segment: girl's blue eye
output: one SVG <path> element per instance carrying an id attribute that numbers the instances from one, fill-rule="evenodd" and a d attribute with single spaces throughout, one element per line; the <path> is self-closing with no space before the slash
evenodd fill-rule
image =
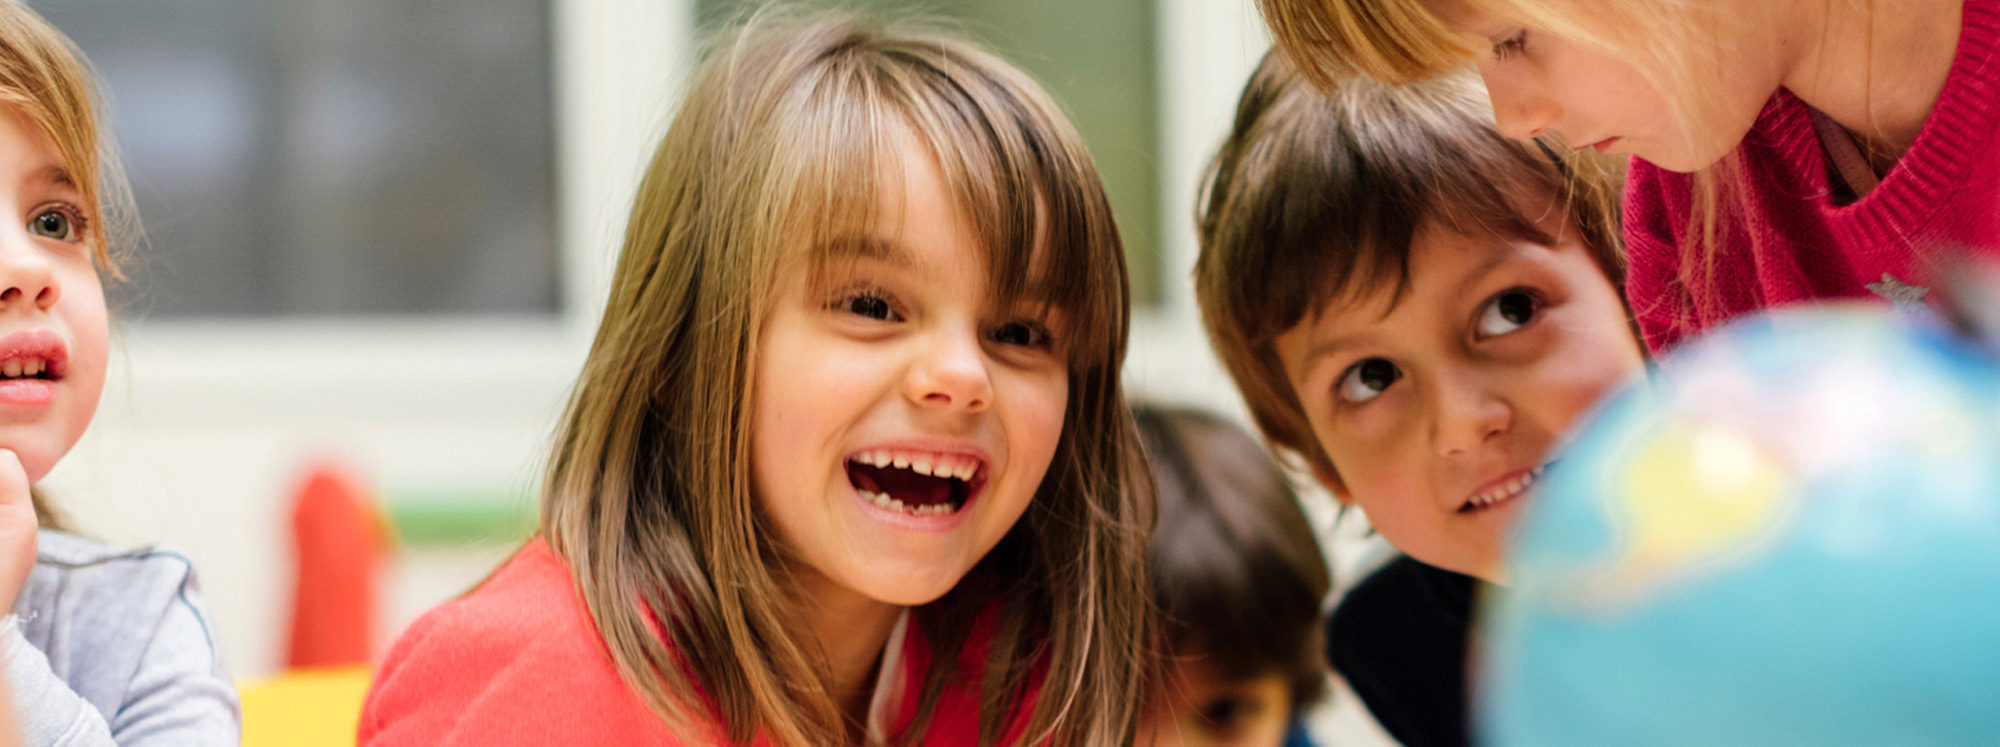
<path id="1" fill-rule="evenodd" d="M 1493 51 L 1497 59 L 1506 59 L 1524 50 L 1526 29 L 1517 29 L 1509 36 L 1494 45 Z"/>
<path id="2" fill-rule="evenodd" d="M 32 217 L 27 226 L 30 231 L 36 235 L 66 241 L 76 238 L 76 226 L 67 213 L 61 209 L 51 208 L 39 213 Z"/>
<path id="3" fill-rule="evenodd" d="M 1024 322 L 1010 322 L 996 327 L 988 333 L 988 339 L 996 343 L 1026 347 L 1044 347 L 1048 340 L 1048 335 L 1036 325 Z"/>
<path id="4" fill-rule="evenodd" d="M 1370 358 L 1352 366 L 1344 372 L 1336 384 L 1336 392 L 1340 399 L 1351 404 L 1360 404 L 1370 401 L 1402 377 L 1402 372 L 1395 364 L 1380 358 Z"/>
<path id="5" fill-rule="evenodd" d="M 1476 325 L 1479 336 L 1483 338 L 1504 335 L 1518 330 L 1530 324 L 1540 309 L 1540 301 L 1525 289 L 1509 289 L 1491 298 L 1482 309 Z"/>
<path id="6" fill-rule="evenodd" d="M 895 321 L 899 319 L 892 308 L 889 300 L 870 292 L 846 297 L 836 304 L 841 311 L 866 318 L 885 321 Z"/>

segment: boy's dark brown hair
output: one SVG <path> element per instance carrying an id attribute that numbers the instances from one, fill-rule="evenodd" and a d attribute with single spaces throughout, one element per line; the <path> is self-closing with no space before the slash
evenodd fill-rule
<path id="1" fill-rule="evenodd" d="M 1484 89 L 1470 70 L 1395 87 L 1356 77 L 1325 89 L 1315 88 L 1274 51 L 1263 59 L 1241 96 L 1230 135 L 1209 167 L 1197 212 L 1200 253 L 1196 269 L 1196 293 L 1209 338 L 1246 400 L 1255 422 L 1276 448 L 1296 454 L 1324 479 L 1339 477 L 1315 439 L 1302 406 L 1276 354 L 1274 339 L 1329 303 L 1365 299 L 1382 288 L 1393 288 L 1397 298 L 1407 288 L 1410 241 L 1426 220 L 1465 234 L 1490 233 L 1553 245 L 1532 211 L 1550 203 L 1563 210 L 1614 287 L 1623 287 L 1623 260 L 1618 241 L 1620 167 L 1612 161 L 1584 156 L 1562 156 L 1545 142 L 1508 139 L 1495 129 Z"/>
<path id="2" fill-rule="evenodd" d="M 1174 657 L 1200 657 L 1224 677 L 1239 680 L 1277 672 L 1287 679 L 1295 712 L 1319 698 L 1325 679 L 1319 629 L 1323 604 L 1331 583 L 1327 566 L 1306 516 L 1283 472 L 1253 436 L 1219 417 L 1191 410 L 1139 407 L 1133 411 L 1158 493 L 1158 522 L 1145 554 L 1167 652 Z"/>

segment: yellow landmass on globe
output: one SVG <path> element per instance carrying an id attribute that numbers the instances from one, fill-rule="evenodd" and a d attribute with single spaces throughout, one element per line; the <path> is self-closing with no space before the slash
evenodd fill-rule
<path id="1" fill-rule="evenodd" d="M 1665 424 L 1634 446 L 1608 499 L 1623 535 L 1622 550 L 1611 564 L 1597 568 L 1584 579 L 1586 595 L 1596 604 L 1619 606 L 1657 593 L 1663 585 L 1703 574 L 1740 559 L 1774 532 L 1795 494 L 1793 478 L 1778 460 L 1746 435 L 1714 424 L 1681 421 Z"/>

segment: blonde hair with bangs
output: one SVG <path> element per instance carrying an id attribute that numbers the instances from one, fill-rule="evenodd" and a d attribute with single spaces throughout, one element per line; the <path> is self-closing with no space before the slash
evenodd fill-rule
<path id="1" fill-rule="evenodd" d="M 568 566 L 623 678 L 671 727 L 694 738 L 743 742 L 760 732 L 784 744 L 813 744 L 854 732 L 833 698 L 819 651 L 789 627 L 798 619 L 782 548 L 752 501 L 749 462 L 757 336 L 783 272 L 831 261 L 872 218 L 882 173 L 900 135 L 927 146 L 980 238 L 997 302 L 1044 302 L 1060 309 L 1070 354 L 1068 407 L 1057 452 L 1032 503 L 1005 538 L 943 598 L 912 611 L 912 622 L 939 653 L 917 692 L 917 718 L 901 741 L 916 741 L 929 721 L 974 619 L 996 601 L 1000 609 L 979 692 L 981 742 L 996 744 L 1021 708 L 1020 697 L 1034 672 L 1045 672 L 1038 700 L 1026 714 L 1029 741 L 1092 745 L 1130 742 L 1137 723 L 1132 683 L 1144 681 L 1151 633 L 1142 555 L 1151 517 L 1151 487 L 1119 385 L 1129 301 L 1123 255 L 1103 190 L 1077 136 L 1040 88 L 1005 63 L 962 42 L 923 33 L 890 32 L 847 15 L 811 15 L 763 11 L 727 34 L 706 54 L 640 186 L 603 319 L 557 436 L 546 479 L 541 530 Z M 721 733 L 691 732 L 717 720 Z"/>
<path id="2" fill-rule="evenodd" d="M 1358 74 L 1396 85 L 1441 76 L 1475 61 L 1488 50 L 1470 46 L 1439 18 L 1434 6 L 1447 1 L 1514 24 L 1563 37 L 1626 60 L 1666 98 L 1678 129 L 1690 139 L 1713 105 L 1697 72 L 1700 55 L 1710 54 L 1716 25 L 1727 21 L 1717 12 L 1728 0 L 1256 0 L 1281 51 L 1294 62 L 1304 77 L 1321 87 L 1336 86 L 1342 80 Z M 1678 281 L 1702 314 L 1720 311 L 1722 300 L 1706 290 L 1713 287 L 1718 230 L 1734 208 L 1743 175 L 1734 149 L 1720 161 L 1692 176 L 1690 219 L 1679 231 Z"/>
<path id="3" fill-rule="evenodd" d="M 49 137 L 80 199 L 84 233 L 91 246 L 98 268 L 113 279 L 123 278 L 112 249 L 113 241 L 137 237 L 136 212 L 111 139 L 100 135 L 94 78 L 83 54 L 60 31 L 19 0 L 0 0 L 0 105 L 12 106 Z M 66 530 L 67 518 L 38 490 L 30 490 L 40 527 Z"/>

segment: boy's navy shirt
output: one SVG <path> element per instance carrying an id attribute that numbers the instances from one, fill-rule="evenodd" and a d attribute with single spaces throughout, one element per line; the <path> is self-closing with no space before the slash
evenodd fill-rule
<path id="1" fill-rule="evenodd" d="M 1381 725 L 1393 737 L 1408 747 L 1468 745 L 1468 691 L 1467 654 L 1476 590 L 1481 584 L 1476 579 L 1399 556 L 1361 582 L 1344 597 L 1327 624 L 1326 652 L 1330 663 L 1346 680 Z"/>

